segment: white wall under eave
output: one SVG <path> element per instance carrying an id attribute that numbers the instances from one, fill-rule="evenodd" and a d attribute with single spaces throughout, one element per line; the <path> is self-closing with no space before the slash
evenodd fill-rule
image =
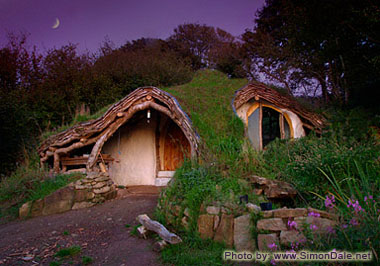
<path id="1" fill-rule="evenodd" d="M 286 109 L 282 109 L 273 105 L 272 106 L 279 109 L 284 113 L 286 113 L 291 121 L 292 127 L 294 134 L 293 138 L 298 138 L 302 137 L 306 135 L 302 125 L 302 122 L 298 116 L 294 113 Z M 244 123 L 246 127 L 248 126 L 247 113 L 249 109 L 255 102 L 254 100 L 251 100 L 244 104 L 236 110 L 237 115 L 239 116 Z"/>
<path id="2" fill-rule="evenodd" d="M 155 185 L 156 171 L 156 151 L 155 138 L 156 120 L 152 118 L 148 124 L 145 118 L 132 125 L 127 124 L 114 133 L 113 137 L 108 140 L 103 147 L 103 152 L 111 155 L 116 160 L 110 164 L 109 171 L 110 177 L 116 184 L 125 186 L 142 185 Z M 120 132 L 120 143 L 119 140 L 119 130 Z"/>
<path id="3" fill-rule="evenodd" d="M 279 109 L 284 113 L 286 113 L 291 121 L 294 134 L 293 138 L 298 138 L 303 137 L 306 135 L 304 130 L 302 122 L 298 116 L 294 113 L 286 109 Z"/>

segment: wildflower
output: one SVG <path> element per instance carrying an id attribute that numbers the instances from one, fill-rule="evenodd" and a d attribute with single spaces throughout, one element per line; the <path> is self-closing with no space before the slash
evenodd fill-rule
<path id="1" fill-rule="evenodd" d="M 336 231 L 333 227 L 329 226 L 327 228 L 327 232 L 330 234 L 335 234 L 336 232 Z"/>
<path id="2" fill-rule="evenodd" d="M 274 243 L 271 244 L 270 245 L 269 243 L 268 248 L 272 250 L 272 251 L 277 249 L 277 245 Z"/>
<path id="3" fill-rule="evenodd" d="M 352 218 L 350 222 L 350 223 L 352 226 L 356 226 L 359 225 L 358 221 L 354 218 Z"/>
<path id="4" fill-rule="evenodd" d="M 351 200 L 353 201 L 349 200 L 348 201 L 347 207 L 349 208 L 352 207 L 354 212 L 357 213 L 364 211 L 364 210 L 360 205 L 360 203 L 356 200 L 357 201 Z"/>
<path id="5" fill-rule="evenodd" d="M 342 224 L 341 228 L 342 227 L 344 229 L 348 227 L 348 225 L 346 224 Z"/>
<path id="6" fill-rule="evenodd" d="M 290 230 L 295 229 L 297 229 L 297 223 L 295 221 L 291 221 L 289 218 L 288 222 L 288 226 Z"/>
<path id="7" fill-rule="evenodd" d="M 314 217 L 320 217 L 320 214 L 315 212 L 311 212 L 307 214 L 309 215 L 307 216 Z"/>
<path id="8" fill-rule="evenodd" d="M 330 196 L 326 196 L 325 203 L 325 207 L 331 209 L 335 207 L 335 199 L 334 195 L 331 195 L 331 198 Z"/>
<path id="9" fill-rule="evenodd" d="M 310 224 L 310 229 L 315 231 L 316 230 L 319 228 L 315 225 L 314 224 Z"/>
<path id="10" fill-rule="evenodd" d="M 272 258 L 271 263 L 272 265 L 276 265 L 276 261 L 273 259 Z"/>

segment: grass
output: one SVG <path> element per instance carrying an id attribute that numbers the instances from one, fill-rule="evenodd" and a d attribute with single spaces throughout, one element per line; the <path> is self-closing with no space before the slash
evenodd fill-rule
<path id="1" fill-rule="evenodd" d="M 76 255 L 80 253 L 81 251 L 81 247 L 75 245 L 70 247 L 61 249 L 55 253 L 54 257 L 58 257 L 62 258 L 71 256 L 71 257 Z"/>
<path id="2" fill-rule="evenodd" d="M 63 248 L 57 251 L 54 256 L 58 259 L 50 262 L 50 266 L 62 265 L 64 263 L 65 265 L 69 264 L 69 265 L 73 264 L 78 265 L 86 265 L 90 264 L 95 260 L 91 257 L 87 256 L 82 256 L 80 259 L 78 256 L 82 251 L 81 247 L 76 245 L 71 246 L 66 248 Z"/>
<path id="3" fill-rule="evenodd" d="M 211 240 L 202 240 L 195 236 L 186 236 L 181 244 L 173 245 L 169 245 L 169 247 L 164 249 L 161 254 L 161 258 L 162 262 L 166 264 L 177 265 L 223 265 L 228 264 L 222 260 L 222 252 L 227 249 L 223 244 L 217 243 Z"/>
<path id="4" fill-rule="evenodd" d="M 91 264 L 94 260 L 92 257 L 87 256 L 83 256 L 82 259 L 82 264 L 85 265 Z"/>
<path id="5" fill-rule="evenodd" d="M 326 175 L 332 175 L 340 190 L 350 196 L 356 183 L 356 191 L 360 192 L 359 188 L 365 186 L 370 188 L 371 195 L 378 195 L 380 191 L 380 144 L 371 135 L 370 126 L 380 126 L 378 116 L 372 116 L 364 110 L 328 110 L 330 126 L 321 136 L 310 135 L 304 138 L 295 140 L 277 140 L 268 145 L 264 151 L 260 152 L 253 151 L 244 136 L 244 125 L 232 111 L 231 104 L 235 90 L 245 85 L 249 81 L 242 79 L 229 79 L 223 74 L 216 71 L 207 70 L 198 72 L 190 83 L 165 89 L 177 98 L 186 113 L 190 115 L 194 126 L 202 139 L 200 162 L 187 162 L 177 171 L 173 185 L 167 188 L 159 199 L 160 208 L 156 212 L 156 219 L 163 223 L 170 219 L 173 226 L 186 237 L 182 244 L 165 249 L 161 256 L 164 262 L 177 265 L 216 264 L 223 263 L 219 260 L 222 253 L 217 246 L 209 245 L 197 239 L 196 224 L 201 202 L 206 202 L 236 200 L 238 195 L 248 194 L 255 200 L 251 192 L 244 189 L 246 187 L 239 183 L 239 178 L 252 174 L 283 180 L 292 183 L 301 194 L 303 199 L 296 202 L 296 206 L 311 206 L 324 209 L 324 200 L 316 196 L 336 192 L 337 188 L 326 180 Z M 186 231 L 167 209 L 171 204 L 181 207 L 182 213 L 186 207 L 190 209 L 189 227 Z M 362 234 L 373 239 L 373 234 Z M 360 180 L 360 184 L 353 181 L 347 182 L 347 180 Z M 343 238 L 342 243 L 348 243 Z M 353 237 L 358 238 L 355 233 Z"/>
<path id="6" fill-rule="evenodd" d="M 9 176 L 2 179 L 0 183 L 0 222 L 3 223 L 18 217 L 18 209 L 24 202 L 41 199 L 62 187 L 82 177 L 82 175 L 77 173 L 66 175 L 57 175 L 53 177 L 49 176 L 48 172 L 39 169 L 38 162 L 38 154 L 32 154 L 29 161 L 17 168 L 18 169 Z"/>

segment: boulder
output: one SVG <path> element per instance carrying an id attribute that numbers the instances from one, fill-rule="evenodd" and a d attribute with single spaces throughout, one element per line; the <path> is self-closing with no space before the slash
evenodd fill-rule
<path id="1" fill-rule="evenodd" d="M 44 198 L 44 207 L 42 213 L 43 215 L 47 215 L 64 212 L 70 210 L 73 204 L 74 200 L 75 193 L 73 188 L 68 186 L 58 190 Z"/>
<path id="2" fill-rule="evenodd" d="M 107 183 L 105 182 L 99 182 L 93 185 L 94 190 L 95 189 L 98 189 L 103 187 L 107 185 Z"/>
<path id="3" fill-rule="evenodd" d="M 314 212 L 315 213 L 321 214 L 320 215 L 321 218 L 325 218 L 333 220 L 338 220 L 338 215 L 337 215 L 333 213 L 328 212 L 316 209 L 310 207 L 307 209 L 308 213 Z"/>
<path id="4" fill-rule="evenodd" d="M 95 178 L 99 177 L 99 172 L 91 171 L 92 172 L 88 172 L 86 177 L 89 179 L 97 179 Z"/>
<path id="5" fill-rule="evenodd" d="M 269 250 L 270 252 L 270 248 L 267 246 L 274 243 L 278 246 L 279 246 L 279 241 L 277 236 L 274 232 L 273 234 L 259 234 L 258 237 L 257 241 L 258 243 L 258 249 L 261 251 L 265 251 Z M 272 251 L 274 251 L 273 249 Z"/>
<path id="6" fill-rule="evenodd" d="M 117 191 L 115 190 L 110 190 L 110 191 L 106 193 L 103 195 L 105 199 L 105 200 L 109 200 L 113 199 L 117 197 Z M 94 194 L 93 192 L 92 194 Z"/>
<path id="7" fill-rule="evenodd" d="M 231 248 L 233 245 L 233 233 L 234 219 L 233 215 L 222 214 L 220 223 L 215 233 L 214 240 L 218 242 L 224 242 L 227 246 Z"/>
<path id="8" fill-rule="evenodd" d="M 108 186 L 105 186 L 99 189 L 95 189 L 92 191 L 96 194 L 103 194 L 108 192 L 112 189 Z"/>
<path id="9" fill-rule="evenodd" d="M 219 215 L 220 211 L 220 207 L 214 206 L 209 206 L 206 208 L 206 212 L 209 214 L 214 215 Z"/>
<path id="10" fill-rule="evenodd" d="M 254 242 L 251 236 L 251 230 L 250 232 L 252 225 L 251 218 L 249 214 L 245 215 L 243 215 L 238 217 L 234 219 L 234 245 L 236 250 L 239 251 L 251 251 L 255 250 L 255 247 Z"/>
<path id="11" fill-rule="evenodd" d="M 298 217 L 307 216 L 307 209 L 303 208 L 297 208 L 293 209 L 281 208 L 283 209 L 279 209 L 273 210 L 274 217 L 277 218 L 283 218 Z"/>
<path id="12" fill-rule="evenodd" d="M 74 203 L 73 207 L 72 208 L 73 210 L 78 209 L 87 208 L 91 207 L 95 205 L 95 203 L 83 201 L 84 202 L 78 202 Z"/>
<path id="13" fill-rule="evenodd" d="M 328 233 L 337 223 L 337 222 L 326 218 L 314 217 L 311 216 L 307 217 L 297 217 L 293 220 L 298 224 L 298 229 L 302 230 L 305 226 L 310 229 L 310 225 L 316 226 L 315 227 L 311 229 L 317 233 Z"/>
<path id="14" fill-rule="evenodd" d="M 268 219 L 263 219 L 258 221 L 257 224 L 257 229 L 260 230 L 278 231 L 287 230 L 287 228 L 285 224 L 282 219 L 278 218 L 272 218 Z"/>
<path id="15" fill-rule="evenodd" d="M 273 211 L 274 210 L 270 210 L 268 211 L 262 211 L 261 213 L 263 216 L 263 218 L 272 218 L 274 216 Z"/>
<path id="16" fill-rule="evenodd" d="M 302 243 L 306 242 L 306 238 L 303 234 L 303 233 L 293 230 L 289 231 L 281 231 L 280 236 L 280 242 L 281 244 L 286 246 L 289 247 L 291 246 L 291 243 L 297 243 L 295 242 Z"/>
<path id="17" fill-rule="evenodd" d="M 190 212 L 189 208 L 185 208 L 184 213 L 185 216 L 190 217 Z"/>
<path id="18" fill-rule="evenodd" d="M 20 207 L 19 212 L 19 218 L 20 218 L 24 219 L 28 217 L 32 206 L 32 201 L 30 201 L 25 203 Z"/>
<path id="19" fill-rule="evenodd" d="M 74 197 L 75 202 L 80 202 L 88 200 L 93 198 L 94 197 L 94 193 L 89 191 L 89 190 L 85 189 L 87 190 L 76 190 L 75 195 L 75 199 Z"/>
<path id="20" fill-rule="evenodd" d="M 258 214 L 260 213 L 261 209 L 259 206 L 251 203 L 247 203 L 246 206 L 246 207 L 248 210 L 248 211 L 253 213 Z"/>
<path id="21" fill-rule="evenodd" d="M 77 190 L 83 190 L 88 188 L 88 186 L 86 185 L 77 185 L 76 183 L 75 188 Z"/>
<path id="22" fill-rule="evenodd" d="M 213 238 L 214 234 L 213 230 L 214 220 L 214 216 L 212 215 L 206 214 L 202 214 L 204 215 L 200 215 L 198 219 L 198 231 L 200 235 L 201 238 L 204 239 Z"/>
<path id="23" fill-rule="evenodd" d="M 35 201 L 34 201 L 31 208 L 30 215 L 32 217 L 34 217 L 41 216 L 43 211 L 44 205 L 44 201 L 43 199 L 39 199 Z"/>
<path id="24" fill-rule="evenodd" d="M 291 198 L 297 195 L 297 191 L 291 186 L 291 184 L 281 181 L 273 180 L 258 176 L 253 175 L 249 177 L 248 176 L 249 181 L 257 187 L 256 189 L 262 189 L 264 192 L 265 196 L 269 199 L 278 199 Z M 262 193 L 262 191 L 256 190 L 255 189 L 255 193 Z"/>
<path id="25" fill-rule="evenodd" d="M 183 227 L 187 229 L 189 225 L 188 222 L 188 218 L 185 216 L 183 216 L 181 220 L 181 223 Z"/>
<path id="26" fill-rule="evenodd" d="M 109 177 L 105 176 L 100 176 L 101 177 L 98 177 L 94 180 L 97 182 L 101 182 L 110 180 L 109 179 Z"/>

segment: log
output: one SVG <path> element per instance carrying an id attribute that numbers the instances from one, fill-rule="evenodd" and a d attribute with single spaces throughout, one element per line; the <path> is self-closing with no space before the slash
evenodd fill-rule
<path id="1" fill-rule="evenodd" d="M 106 173 L 107 172 L 105 164 L 102 162 L 101 163 L 100 161 L 99 166 L 101 170 L 101 172 Z"/>
<path id="2" fill-rule="evenodd" d="M 118 128 L 120 122 L 125 123 L 132 117 L 131 111 L 139 111 L 138 109 L 152 108 L 165 114 L 170 116 L 178 126 L 180 126 L 191 145 L 192 149 L 191 153 L 195 157 L 198 153 L 199 137 L 192 128 L 191 122 L 187 116 L 180 107 L 177 101 L 170 94 L 153 87 L 145 87 L 134 91 L 117 103 L 111 106 L 105 113 L 105 114 L 97 119 L 77 124 L 69 129 L 52 136 L 43 142 L 38 151 L 42 163 L 48 161 L 50 157 L 55 157 L 55 169 L 59 172 L 59 157 L 79 148 L 97 143 L 100 148 L 103 144 L 101 139 L 104 135 L 109 127 Z M 97 150 L 93 150 L 94 152 L 89 159 L 90 163 L 87 165 L 93 167 L 98 154 Z M 111 137 L 108 133 L 105 139 Z"/>
<path id="3" fill-rule="evenodd" d="M 151 231 L 153 231 L 157 233 L 162 239 L 171 244 L 177 244 L 181 242 L 182 242 L 181 238 L 173 233 L 169 232 L 163 225 L 156 221 L 150 219 L 147 214 L 142 214 L 137 217 L 138 222 L 140 223 L 146 228 Z"/>
<path id="4" fill-rule="evenodd" d="M 145 226 L 139 226 L 137 229 L 138 235 L 141 239 L 142 238 L 146 239 L 147 229 L 146 230 Z"/>
<path id="5" fill-rule="evenodd" d="M 157 252 L 159 252 L 163 250 L 168 244 L 165 240 L 162 240 L 155 242 L 153 245 L 152 249 Z"/>

